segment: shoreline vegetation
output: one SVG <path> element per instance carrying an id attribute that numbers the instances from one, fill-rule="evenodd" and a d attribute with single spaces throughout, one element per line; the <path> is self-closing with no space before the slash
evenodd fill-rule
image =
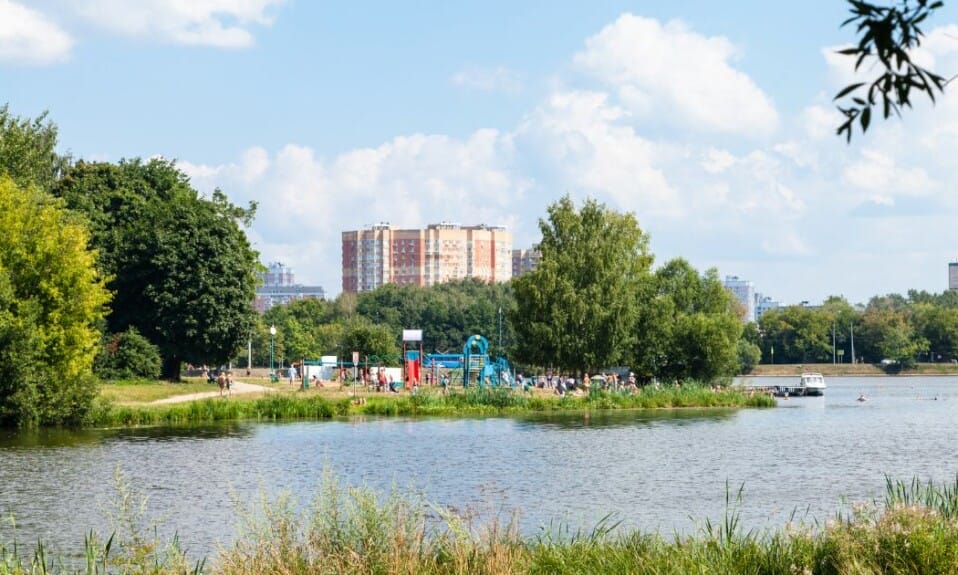
<path id="1" fill-rule="evenodd" d="M 350 388 L 293 390 L 284 384 L 272 385 L 273 392 L 260 395 L 219 397 L 160 405 L 122 400 L 131 394 L 136 397 L 158 397 L 161 393 L 139 391 L 135 385 L 121 386 L 102 394 L 94 405 L 88 424 L 95 427 L 107 427 L 203 423 L 236 420 L 317 420 L 352 416 L 461 417 L 532 414 L 537 413 L 635 409 L 775 407 L 776 401 L 767 395 L 748 393 L 733 387 L 715 389 L 700 385 L 648 387 L 634 393 L 593 390 L 589 394 L 558 396 L 538 390 L 530 392 L 507 388 L 485 388 L 455 389 L 444 395 L 433 389 L 423 389 L 418 394 L 357 391 L 351 396 Z M 179 384 L 147 384 L 142 386 L 165 386 L 173 392 Z M 126 386 L 129 391 L 116 391 Z"/>
<path id="2" fill-rule="evenodd" d="M 327 470 L 309 505 L 303 505 L 289 492 L 246 507 L 236 504 L 237 537 L 209 558 L 188 557 L 176 535 L 167 541 L 158 535 L 158 524 L 145 515 L 146 500 L 131 490 L 118 470 L 116 502 L 111 505 L 113 532 L 106 540 L 91 532 L 80 555 L 53 557 L 40 540 L 32 549 L 16 543 L 0 542 L 0 574 L 9 575 L 60 573 L 120 573 L 256 575 L 265 573 L 382 574 L 652 574 L 661 575 L 759 573 L 799 575 L 865 573 L 901 574 L 958 572 L 958 479 L 951 485 L 887 480 L 884 500 L 858 504 L 824 522 L 801 522 L 763 531 L 745 530 L 738 521 L 744 487 L 735 493 L 727 487 L 725 517 L 705 520 L 694 535 L 664 535 L 620 527 L 617 517 L 608 516 L 589 530 L 573 530 L 560 524 L 545 527 L 534 536 L 520 535 L 515 516 L 486 518 L 477 510 L 456 511 L 425 502 L 421 496 L 409 495 L 395 488 L 385 494 L 367 487 L 348 487 Z"/>

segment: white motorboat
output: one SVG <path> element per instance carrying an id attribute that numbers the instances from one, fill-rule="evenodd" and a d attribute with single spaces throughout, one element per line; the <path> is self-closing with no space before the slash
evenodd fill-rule
<path id="1" fill-rule="evenodd" d="M 806 372 L 801 374 L 800 383 L 796 394 L 808 396 L 819 396 L 823 395 L 827 387 L 823 375 L 819 373 Z"/>
<path id="2" fill-rule="evenodd" d="M 801 374 L 798 383 L 785 384 L 775 385 L 770 387 L 771 391 L 777 396 L 781 397 L 812 396 L 823 396 L 826 388 L 826 384 L 823 375 L 819 373 L 806 372 Z"/>

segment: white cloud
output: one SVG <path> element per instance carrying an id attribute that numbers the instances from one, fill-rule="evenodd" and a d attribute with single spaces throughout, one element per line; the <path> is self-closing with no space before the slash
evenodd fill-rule
<path id="1" fill-rule="evenodd" d="M 280 259 L 292 265 L 301 281 L 321 284 L 330 294 L 340 291 L 341 231 L 380 221 L 411 228 L 442 220 L 504 224 L 512 229 L 518 247 L 537 240 L 536 220 L 559 195 L 592 196 L 615 209 L 634 211 L 651 238 L 658 262 L 681 255 L 697 266 L 752 279 L 763 292 L 786 301 L 814 301 L 832 293 L 845 293 L 858 302 L 880 290 L 935 289 L 935 284 L 920 281 L 916 272 L 892 284 L 881 261 L 896 261 L 896 269 L 917 270 L 958 244 L 958 230 L 952 222 L 958 201 L 948 184 L 954 178 L 951 158 L 958 143 L 958 99 L 946 94 L 936 108 L 921 107 L 907 113 L 903 121 L 876 122 L 866 136 L 849 146 L 833 134 L 839 119 L 827 94 L 781 121 L 755 83 L 730 66 L 735 51 L 727 40 L 698 36 L 677 23 L 665 25 L 626 15 L 591 39 L 575 62 L 601 81 L 572 89 L 557 80 L 555 89 L 532 107 L 517 127 L 479 130 L 461 139 L 440 134 L 403 134 L 377 145 L 320 159 L 309 146 L 288 145 L 278 150 L 251 148 L 232 163 L 215 166 L 181 164 L 201 190 L 219 186 L 236 202 L 259 201 L 259 214 L 250 235 L 266 261 Z M 626 58 L 635 26 L 662 47 L 651 55 L 668 60 L 668 67 L 685 66 L 686 54 L 705 54 L 711 69 L 703 71 L 691 64 L 685 75 L 709 74 L 708 83 L 725 81 L 731 89 L 712 98 L 694 90 L 685 101 L 677 97 L 680 85 L 646 81 L 644 67 Z M 645 124 L 650 115 L 709 128 L 693 135 L 673 130 L 653 136 Z M 943 40 L 927 43 L 928 55 L 941 67 L 958 61 L 958 52 Z M 751 145 L 725 137 L 729 132 L 776 135 Z"/>
<path id="2" fill-rule="evenodd" d="M 586 49 L 575 56 L 575 64 L 613 89 L 627 108 L 643 117 L 667 118 L 674 123 L 688 128 L 709 132 L 765 136 L 774 131 L 778 122 L 778 115 L 768 96 L 745 74 L 730 65 L 736 54 L 735 47 L 724 37 L 706 37 L 689 30 L 683 22 L 673 21 L 663 25 L 656 20 L 625 14 L 586 41 Z"/>
<path id="3" fill-rule="evenodd" d="M 352 150 L 327 161 L 318 158 L 309 146 L 287 145 L 271 156 L 259 147 L 247 150 L 237 162 L 214 166 L 179 163 L 197 188 L 206 193 L 218 186 L 236 203 L 258 202 L 257 217 L 250 235 L 265 261 L 281 260 L 293 266 L 302 281 L 320 283 L 329 293 L 337 293 L 341 287 L 339 256 L 341 249 L 341 232 L 384 220 L 400 227 L 416 227 L 441 221 L 500 224 L 515 228 L 514 207 L 532 183 L 509 168 L 513 151 L 510 137 L 493 130 L 479 130 L 463 141 L 439 135 L 416 134 L 396 138 L 377 147 Z"/>
<path id="4" fill-rule="evenodd" d="M 523 88 L 523 81 L 521 76 L 518 72 L 505 67 L 500 66 L 493 68 L 469 68 L 459 71 L 450 78 L 451 83 L 460 87 L 489 92 L 497 92 L 509 94 L 519 94 Z"/>
<path id="5" fill-rule="evenodd" d="M 35 65 L 41 65 L 64 60 L 69 56 L 73 43 L 72 38 L 56 24 L 42 14 L 11 0 L 0 0 L 0 63 Z"/>
<path id="6" fill-rule="evenodd" d="M 204 45 L 225 48 L 242 48 L 250 45 L 255 41 L 250 28 L 255 25 L 268 26 L 274 21 L 270 9 L 284 4 L 285 0 L 85 0 L 76 7 L 85 18 L 111 31 L 133 37 L 153 39 L 177 44 Z"/>
<path id="7" fill-rule="evenodd" d="M 707 172 L 711 174 L 721 174 L 734 165 L 736 161 L 735 157 L 729 152 L 725 150 L 710 148 L 703 155 L 701 163 L 702 168 Z"/>
<path id="8" fill-rule="evenodd" d="M 907 167 L 899 166 L 895 158 L 891 155 L 873 148 L 866 148 L 861 151 L 860 157 L 846 167 L 843 173 L 843 181 L 863 191 L 872 200 L 881 203 L 893 203 L 892 198 L 897 195 L 916 196 L 927 196 L 933 193 L 938 186 L 923 167 Z"/>
<path id="9" fill-rule="evenodd" d="M 677 216 L 683 208 L 660 166 L 671 154 L 670 150 L 638 135 L 634 129 L 621 121 L 627 114 L 623 109 L 609 104 L 607 96 L 601 92 L 555 92 L 524 121 L 518 132 L 519 139 L 545 162 L 547 168 L 575 191 L 583 192 L 620 208 L 635 211 L 642 216 Z"/>

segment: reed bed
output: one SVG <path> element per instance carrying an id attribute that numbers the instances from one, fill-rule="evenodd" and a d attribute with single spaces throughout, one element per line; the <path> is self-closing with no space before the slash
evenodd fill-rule
<path id="1" fill-rule="evenodd" d="M 787 526 L 780 530 L 757 533 L 743 530 L 737 519 L 741 496 L 728 498 L 726 515 L 718 522 L 707 521 L 696 535 L 668 537 L 620 528 L 613 518 L 607 518 L 589 531 L 573 531 L 561 526 L 548 529 L 533 537 L 520 536 L 513 518 L 484 518 L 473 512 L 456 513 L 427 503 L 396 488 L 386 494 L 363 487 L 347 487 L 328 473 L 310 504 L 302 507 L 289 493 L 236 511 L 241 535 L 209 561 L 187 559 L 176 541 L 162 542 L 141 527 L 143 520 L 128 494 L 121 495 L 119 529 L 104 543 L 93 534 L 87 537 L 83 563 L 75 568 L 49 557 L 41 544 L 27 557 L 17 545 L 0 545 L 0 575 L 63 573 L 103 574 L 108 573 L 204 573 L 228 575 L 293 574 L 456 574 L 651 574 L 660 575 L 710 574 L 829 575 L 863 574 L 948 574 L 958 572 L 958 524 L 954 513 L 958 506 L 958 478 L 953 486 L 889 481 L 884 501 L 861 505 L 822 524 Z"/>

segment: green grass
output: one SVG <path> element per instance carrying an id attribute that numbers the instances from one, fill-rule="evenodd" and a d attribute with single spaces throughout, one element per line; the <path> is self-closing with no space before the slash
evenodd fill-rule
<path id="1" fill-rule="evenodd" d="M 195 380 L 183 383 L 173 383 L 151 380 L 123 380 L 114 382 L 104 382 L 100 388 L 100 395 L 110 401 L 117 403 L 146 403 L 179 395 L 213 391 L 218 391 L 217 386 L 199 382 Z"/>
<path id="2" fill-rule="evenodd" d="M 750 395 L 734 389 L 714 391 L 707 387 L 688 385 L 681 388 L 648 388 L 638 393 L 596 391 L 579 397 L 532 394 L 508 388 L 492 388 L 461 390 L 445 395 L 429 391 L 414 395 L 368 394 L 362 404 L 352 398 L 332 399 L 311 393 L 275 393 L 253 399 L 234 396 L 228 399 L 219 397 L 182 403 L 162 405 L 134 405 L 114 403 L 103 397 L 96 404 L 90 418 L 92 425 L 106 427 L 170 424 L 203 423 L 233 420 L 272 420 L 323 419 L 351 415 L 409 416 L 465 416 L 510 415 L 539 412 L 634 409 L 743 407 L 769 407 L 775 405 L 775 400 L 764 395 Z"/>
<path id="3" fill-rule="evenodd" d="M 364 487 L 347 487 L 327 472 L 310 505 L 302 506 L 288 493 L 237 511 L 240 536 L 208 561 L 186 557 L 175 535 L 171 541 L 161 541 L 144 514 L 140 498 L 119 477 L 116 501 L 108 506 L 114 530 L 105 543 L 92 532 L 86 539 L 84 569 L 64 569 L 60 560 L 48 556 L 41 542 L 29 556 L 16 544 L 0 545 L 0 575 L 76 572 L 90 575 L 105 573 L 204 573 L 229 575 L 322 573 L 327 574 L 590 574 L 683 575 L 687 574 L 852 575 L 950 574 L 958 572 L 958 481 L 948 486 L 890 481 L 883 502 L 856 506 L 851 513 L 809 526 L 804 524 L 760 532 L 742 530 L 737 511 L 742 495 L 727 489 L 726 513 L 719 523 L 706 520 L 698 534 L 669 536 L 620 528 L 614 518 L 606 518 L 590 530 L 573 531 L 562 526 L 546 529 L 532 537 L 521 537 L 512 518 L 485 518 L 473 511 L 458 513 L 428 503 L 395 488 L 386 494 Z"/>

